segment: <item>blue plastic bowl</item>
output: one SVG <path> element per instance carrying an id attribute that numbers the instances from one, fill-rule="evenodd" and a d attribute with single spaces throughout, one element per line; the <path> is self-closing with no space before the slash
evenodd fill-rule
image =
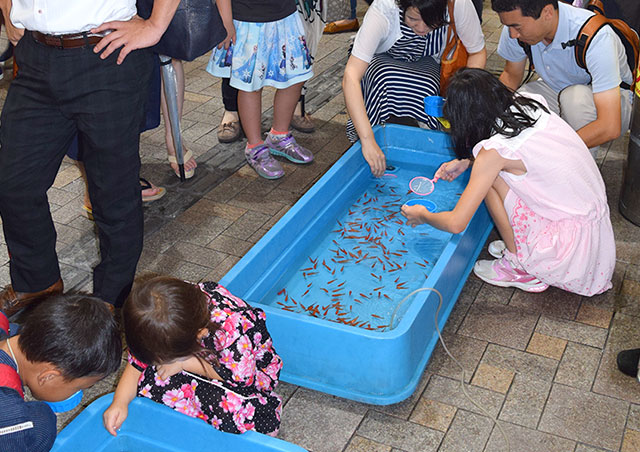
<path id="1" fill-rule="evenodd" d="M 411 199 L 404 203 L 409 206 L 417 205 L 421 205 L 425 207 L 429 212 L 433 212 L 435 211 L 437 207 L 435 203 L 429 200 L 423 199 Z"/>
<path id="2" fill-rule="evenodd" d="M 54 402 L 46 402 L 51 408 L 55 413 L 59 413 L 69 411 L 77 407 L 80 403 L 82 399 L 83 395 L 83 391 L 79 390 L 68 398 L 62 401 Z"/>
<path id="3" fill-rule="evenodd" d="M 428 96 L 424 98 L 424 108 L 426 113 L 431 116 L 438 117 L 443 117 L 443 108 L 445 101 L 444 97 L 438 96 Z"/>

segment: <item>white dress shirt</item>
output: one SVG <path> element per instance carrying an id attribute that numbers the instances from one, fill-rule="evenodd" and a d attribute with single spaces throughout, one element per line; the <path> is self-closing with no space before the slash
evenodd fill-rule
<path id="1" fill-rule="evenodd" d="M 108 21 L 121 20 L 128 20 L 136 14 L 136 0 L 13 0 L 10 17 L 13 24 L 17 27 L 49 34 L 66 34 L 87 31 Z"/>

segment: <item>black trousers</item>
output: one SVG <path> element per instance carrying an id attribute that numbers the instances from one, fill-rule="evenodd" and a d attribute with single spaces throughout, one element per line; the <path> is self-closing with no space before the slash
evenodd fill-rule
<path id="1" fill-rule="evenodd" d="M 93 269 L 94 294 L 117 306 L 121 305 L 130 290 L 143 243 L 143 222 L 139 179 L 139 134 L 152 66 L 152 54 L 145 50 L 131 52 L 121 66 L 116 64 L 117 52 L 103 60 L 93 52 L 92 46 L 67 50 L 49 47 L 35 41 L 28 30 L 15 48 L 15 55 L 19 65 L 19 74 L 10 86 L 0 119 L 0 213 L 6 241 L 10 255 L 10 276 L 15 291 L 33 292 L 45 289 L 61 277 L 55 248 L 56 234 L 50 212 L 46 193 L 53 183 L 65 154 L 76 132 L 82 144 L 91 200 L 99 233 L 101 262 Z"/>

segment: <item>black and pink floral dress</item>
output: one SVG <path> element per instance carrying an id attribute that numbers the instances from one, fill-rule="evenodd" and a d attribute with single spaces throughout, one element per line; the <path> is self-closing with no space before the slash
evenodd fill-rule
<path id="1" fill-rule="evenodd" d="M 282 405 L 281 397 L 274 392 L 277 385 L 282 362 L 274 350 L 270 336 L 266 328 L 265 313 L 261 310 L 250 306 L 217 283 L 208 282 L 199 284 L 200 289 L 208 295 L 211 320 L 221 326 L 215 335 L 207 335 L 202 342 L 205 347 L 217 350 L 219 363 L 210 362 L 222 380 L 212 380 L 184 371 L 163 381 L 157 374 L 154 366 L 148 366 L 129 354 L 129 362 L 142 372 L 138 385 L 138 396 L 146 397 L 163 404 L 189 416 L 201 418 L 219 430 L 232 433 L 241 433 L 251 430 L 275 436 L 279 430 Z"/>

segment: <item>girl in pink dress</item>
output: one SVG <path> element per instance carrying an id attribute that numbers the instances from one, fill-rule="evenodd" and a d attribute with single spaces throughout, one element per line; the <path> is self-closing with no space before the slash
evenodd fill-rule
<path id="1" fill-rule="evenodd" d="M 588 297 L 612 288 L 611 279 L 615 263 L 615 245 L 603 179 L 595 163 L 584 143 L 574 130 L 558 116 L 547 109 L 542 97 L 514 93 L 501 84 L 498 79 L 486 71 L 475 69 L 464 69 L 457 73 L 450 85 L 444 111 L 451 124 L 451 133 L 457 159 L 443 164 L 435 174 L 442 180 L 453 180 L 473 163 L 469 182 L 453 211 L 431 213 L 421 206 L 402 206 L 402 212 L 410 225 L 428 223 L 440 229 L 456 233 L 463 231 L 483 199 L 503 240 L 489 244 L 489 251 L 497 260 L 479 260 L 474 267 L 474 273 L 487 283 L 504 287 L 516 287 L 529 292 L 542 292 L 551 285 Z"/>
<path id="2" fill-rule="evenodd" d="M 282 400 L 276 392 L 282 361 L 275 351 L 266 326 L 264 312 L 231 295 L 224 287 L 212 282 L 193 284 L 170 277 L 156 277 L 148 281 L 137 284 L 123 307 L 125 334 L 129 351 L 129 362 L 118 384 L 112 403 L 103 416 L 106 429 L 114 435 L 127 416 L 127 406 L 135 396 L 146 397 L 170 407 L 189 416 L 202 419 L 217 429 L 232 433 L 241 433 L 251 430 L 275 436 L 279 430 Z"/>

